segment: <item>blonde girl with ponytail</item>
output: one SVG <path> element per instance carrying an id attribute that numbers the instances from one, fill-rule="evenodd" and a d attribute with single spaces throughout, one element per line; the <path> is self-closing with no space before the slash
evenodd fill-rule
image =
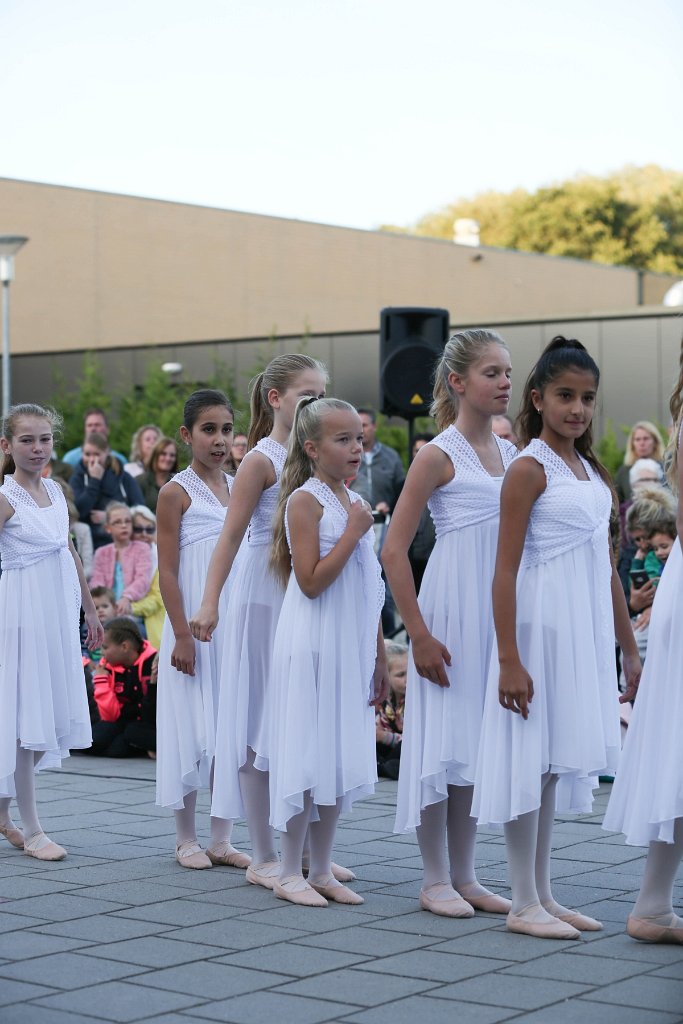
<path id="1" fill-rule="evenodd" d="M 282 478 L 271 564 L 286 590 L 275 637 L 272 659 L 270 781 L 271 825 L 281 831 L 282 867 L 273 889 L 278 898 L 303 906 L 326 907 L 329 901 L 360 905 L 364 900 L 334 877 L 331 855 L 338 815 L 356 800 L 373 792 L 376 779 L 374 705 L 384 699 L 389 688 L 380 617 L 385 592 L 372 544 L 373 515 L 368 504 L 344 484 L 358 472 L 362 453 L 363 431 L 359 415 L 350 404 L 336 399 L 302 400 L 298 406 Z M 310 866 L 307 882 L 302 874 L 302 856 L 310 822 Z"/>
<path id="2" fill-rule="evenodd" d="M 273 359 L 251 384 L 251 421 L 248 438 L 249 449 L 235 476 L 230 501 L 230 512 L 210 561 L 201 606 L 190 619 L 190 629 L 197 641 L 210 642 L 218 621 L 219 598 L 248 530 L 248 535 L 231 580 L 221 671 L 211 816 L 230 820 L 246 816 L 252 845 L 252 863 L 245 874 L 249 882 L 271 888 L 279 869 L 273 831 L 268 824 L 268 730 L 266 720 L 269 699 L 267 693 L 273 639 L 283 596 L 283 587 L 270 570 L 269 561 L 275 507 L 296 405 L 301 398 L 324 396 L 327 377 L 325 366 L 306 354 L 283 354 Z"/>
<path id="3" fill-rule="evenodd" d="M 421 448 L 410 469 L 385 540 L 382 558 L 389 584 L 411 641 L 396 819 L 396 832 L 416 831 L 425 869 L 420 899 L 421 908 L 445 917 L 470 917 L 478 910 L 500 914 L 509 911 L 510 902 L 478 884 L 474 864 L 476 825 L 470 815 L 489 657 L 493 642 L 491 587 L 498 531 L 500 491 L 504 472 L 516 454 L 514 446 L 492 434 L 492 418 L 507 412 L 511 388 L 511 368 L 508 348 L 499 333 L 482 328 L 453 333 L 436 368 L 432 412 L 441 434 Z M 429 507 L 438 536 L 417 595 L 407 554 L 425 506 Z"/>

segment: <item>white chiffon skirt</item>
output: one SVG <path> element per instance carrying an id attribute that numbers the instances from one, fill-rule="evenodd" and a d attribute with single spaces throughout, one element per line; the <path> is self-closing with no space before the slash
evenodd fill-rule
<path id="1" fill-rule="evenodd" d="M 493 642 L 491 591 L 498 532 L 498 520 L 490 520 L 481 524 L 446 534 L 439 538 L 430 556 L 420 590 L 419 603 L 423 617 L 432 635 L 448 648 L 453 663 L 445 669 L 451 686 L 443 689 L 418 675 L 411 654 L 409 661 L 395 831 L 400 832 L 412 831 L 419 825 L 421 808 L 446 798 L 448 785 L 470 785 L 474 782 L 489 661 Z"/>
<path id="2" fill-rule="evenodd" d="M 14 779 L 17 741 L 22 747 L 45 753 L 38 765 L 39 770 L 58 767 L 71 749 L 90 748 L 92 739 L 79 634 L 78 578 L 73 560 L 67 549 L 49 555 L 24 569 L 5 569 L 0 578 L 0 771 L 0 797 L 15 796 Z"/>
<path id="3" fill-rule="evenodd" d="M 607 830 L 624 832 L 628 844 L 647 845 L 653 840 L 672 843 L 675 820 L 683 817 L 683 558 L 680 541 L 676 541 L 668 559 L 657 591 L 650 622 L 647 657 L 633 712 L 630 719 L 623 751 L 603 825 Z"/>
<path id="4" fill-rule="evenodd" d="M 584 814 L 592 809 L 592 796 L 602 774 L 615 772 L 620 750 L 620 733 L 613 624 L 610 592 L 599 592 L 609 581 L 597 579 L 597 567 L 591 543 L 587 543 L 542 564 L 520 570 L 517 589 L 517 639 L 521 661 L 533 680 L 534 694 L 527 720 L 501 707 L 498 700 L 499 665 L 495 643 L 489 673 L 472 811 L 480 823 L 498 825 L 540 807 L 542 775 L 548 772 L 558 773 L 557 810 Z M 607 601 L 608 629 L 601 626 Z"/>

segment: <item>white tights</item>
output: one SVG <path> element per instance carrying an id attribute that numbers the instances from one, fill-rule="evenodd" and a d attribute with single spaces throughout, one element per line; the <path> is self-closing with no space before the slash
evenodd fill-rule
<path id="1" fill-rule="evenodd" d="M 270 808 L 269 795 L 269 772 L 258 770 L 254 765 L 255 754 L 251 748 L 247 748 L 247 760 L 239 770 L 239 780 L 242 799 L 245 809 L 252 850 L 252 862 L 254 866 L 278 860 L 275 846 L 275 833 L 269 823 Z"/>
<path id="2" fill-rule="evenodd" d="M 175 816 L 177 845 L 187 842 L 196 842 L 196 808 L 197 792 L 193 791 L 185 795 L 183 808 L 174 812 Z M 222 843 L 230 843 L 233 821 L 211 816 L 210 821 L 210 847 L 213 848 Z M 212 763 L 210 778 L 210 788 L 213 792 L 214 763 Z"/>
<path id="3" fill-rule="evenodd" d="M 319 821 L 311 821 L 312 800 L 310 790 L 304 794 L 304 806 L 301 812 L 288 820 L 286 832 L 281 833 L 281 851 L 282 857 L 281 878 L 302 874 L 302 860 L 307 834 L 310 838 L 310 856 L 309 879 L 328 878 L 331 874 L 331 858 L 337 824 L 341 808 L 341 799 L 333 806 L 318 806 L 317 810 L 319 817 Z"/>
<path id="4" fill-rule="evenodd" d="M 552 896 L 550 873 L 552 830 L 554 821 L 557 775 L 546 773 L 541 780 L 541 803 L 539 808 L 505 824 L 505 837 L 509 877 L 512 893 L 512 913 L 517 914 L 532 905 L 540 903 L 550 914 L 567 913 L 567 909 L 556 903 Z"/>
<path id="5" fill-rule="evenodd" d="M 448 798 L 427 806 L 421 810 L 421 822 L 417 829 L 417 837 L 422 857 L 424 872 L 423 886 L 426 890 L 432 885 L 450 880 L 454 888 L 459 891 L 466 890 L 469 895 L 482 894 L 487 891 L 477 883 L 475 866 L 476 821 L 470 816 L 473 790 L 472 786 L 448 786 Z M 446 854 L 446 836 L 448 845 L 448 858 Z"/>
<path id="6" fill-rule="evenodd" d="M 44 753 L 40 751 L 35 751 L 22 747 L 18 741 L 14 777 L 16 792 L 16 799 L 26 840 L 43 831 L 38 818 L 35 793 L 34 770 Z M 10 822 L 9 810 L 10 806 L 10 798 L 1 798 L 0 803 L 0 821 L 4 824 Z"/>
<path id="7" fill-rule="evenodd" d="M 676 873 L 683 857 L 683 818 L 677 818 L 674 826 L 673 843 L 654 841 L 650 842 L 642 883 L 633 912 L 633 917 L 650 919 L 659 924 L 670 926 L 673 913 L 673 889 Z"/>

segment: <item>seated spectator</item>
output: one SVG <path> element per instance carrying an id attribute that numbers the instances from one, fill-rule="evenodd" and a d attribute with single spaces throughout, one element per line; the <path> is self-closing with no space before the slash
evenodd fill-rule
<path id="1" fill-rule="evenodd" d="M 146 596 L 149 590 L 152 576 L 152 559 L 150 545 L 133 539 L 133 522 L 130 508 L 121 502 L 112 502 L 107 506 L 105 527 L 113 543 L 98 548 L 95 553 L 91 578 L 91 587 L 107 587 L 113 592 L 116 602 L 116 612 L 118 616 L 133 615 L 132 603 Z"/>
<path id="2" fill-rule="evenodd" d="M 132 613 L 137 617 L 142 617 L 148 639 L 155 648 L 159 649 L 165 614 L 165 610 L 161 595 L 159 584 L 158 562 L 156 540 L 156 515 L 145 506 L 136 506 L 131 509 L 133 520 L 133 538 L 149 545 L 151 554 L 153 575 L 148 593 L 139 600 L 132 602 Z"/>
<path id="3" fill-rule="evenodd" d="M 96 756 L 115 757 L 128 757 L 146 753 L 155 757 L 156 747 L 156 679 L 153 673 L 156 651 L 141 635 L 134 622 L 127 618 L 115 618 L 108 621 L 104 631 L 103 656 L 93 675 L 94 695 L 100 720 L 93 725 L 93 742 L 90 752 Z"/>
<path id="4" fill-rule="evenodd" d="M 501 414 L 493 416 L 492 421 L 492 429 L 493 433 L 515 445 L 517 444 L 517 438 L 512 420 L 506 415 Z"/>
<path id="5" fill-rule="evenodd" d="M 87 410 L 84 415 L 84 439 L 95 432 L 108 440 L 109 434 L 109 426 L 106 414 L 101 408 L 94 407 Z M 84 454 L 81 446 L 70 450 L 64 455 L 62 461 L 72 467 L 76 467 Z M 115 451 L 111 454 L 118 460 L 121 466 L 126 462 L 125 456 Z"/>
<path id="6" fill-rule="evenodd" d="M 178 470 L 178 458 L 177 445 L 173 439 L 166 437 L 162 437 L 157 442 L 150 456 L 148 468 L 137 479 L 142 495 L 143 500 L 140 504 L 146 505 L 151 511 L 156 512 L 159 492 L 162 486 L 168 482 Z"/>
<path id="7" fill-rule="evenodd" d="M 651 459 L 661 466 L 663 457 L 663 444 L 662 439 L 655 425 L 648 421 L 639 421 L 632 427 L 627 440 L 623 463 L 615 475 L 614 480 L 616 492 L 620 503 L 630 500 L 632 483 L 629 478 L 630 470 L 636 461 L 642 459 Z"/>
<path id="8" fill-rule="evenodd" d="M 226 473 L 233 475 L 236 473 L 242 460 L 247 452 L 247 435 L 242 433 L 236 433 L 233 437 L 233 441 L 228 458 L 226 460 L 224 467 Z"/>
<path id="9" fill-rule="evenodd" d="M 121 468 L 121 463 L 110 452 L 106 438 L 98 434 L 90 434 L 86 440 L 83 450 L 83 457 L 74 470 L 70 482 L 81 520 L 89 524 L 95 549 L 109 542 L 110 538 L 105 528 L 105 510 L 112 501 L 124 502 L 127 506 L 142 504 L 142 495 L 136 481 Z"/>
<path id="10" fill-rule="evenodd" d="M 397 780 L 399 773 L 408 663 L 408 649 L 406 645 L 391 641 L 385 641 L 390 691 L 388 699 L 376 711 L 376 737 L 377 771 L 380 776 Z"/>
<path id="11" fill-rule="evenodd" d="M 630 572 L 645 572 L 649 578 L 647 582 L 639 586 L 630 578 L 627 592 L 627 598 L 640 655 L 643 660 L 646 653 L 651 608 L 656 592 L 656 580 L 661 574 L 662 566 L 652 548 L 652 538 L 654 534 L 675 532 L 676 520 L 676 502 L 670 492 L 656 485 L 636 489 L 634 499 L 627 512 L 626 521 L 627 534 L 635 546 L 625 550 L 635 550 L 630 565 Z"/>
<path id="12" fill-rule="evenodd" d="M 124 466 L 124 470 L 132 476 L 137 477 L 147 469 L 150 457 L 157 442 L 162 437 L 162 430 L 154 424 L 145 424 L 137 429 L 133 435 L 131 441 L 130 459 Z"/>
<path id="13" fill-rule="evenodd" d="M 657 559 L 662 571 L 677 539 L 676 519 L 672 519 L 667 525 L 660 528 L 650 535 L 650 543 L 652 546 L 652 550 Z"/>

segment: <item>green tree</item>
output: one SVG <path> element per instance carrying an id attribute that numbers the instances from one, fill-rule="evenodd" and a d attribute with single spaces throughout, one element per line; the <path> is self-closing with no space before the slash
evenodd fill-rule
<path id="1" fill-rule="evenodd" d="M 520 189 L 508 193 L 486 192 L 469 199 L 460 199 L 441 210 L 427 214 L 410 229 L 411 233 L 450 240 L 453 235 L 453 222 L 459 218 L 472 218 L 479 222 L 481 243 L 485 245 L 590 260 L 605 264 L 630 266 L 665 273 L 678 274 L 683 272 L 683 173 L 668 171 L 654 165 L 640 167 L 628 166 L 604 178 L 584 175 L 531 192 Z"/>

